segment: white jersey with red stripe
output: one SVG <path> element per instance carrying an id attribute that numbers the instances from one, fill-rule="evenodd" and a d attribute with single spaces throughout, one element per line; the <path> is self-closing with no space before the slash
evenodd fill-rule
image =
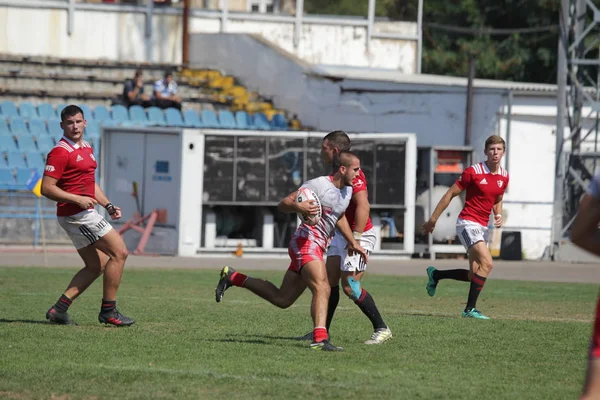
<path id="1" fill-rule="evenodd" d="M 337 222 L 348 206 L 352 197 L 352 186 L 346 186 L 340 190 L 332 184 L 332 176 L 322 176 L 303 183 L 302 188 L 307 188 L 313 191 L 317 196 L 321 202 L 322 212 L 322 217 L 316 225 L 312 226 L 302 223 L 295 232 L 292 239 L 293 240 L 299 237 L 308 238 L 319 246 L 323 251 L 325 250 L 334 231 L 335 231 Z"/>

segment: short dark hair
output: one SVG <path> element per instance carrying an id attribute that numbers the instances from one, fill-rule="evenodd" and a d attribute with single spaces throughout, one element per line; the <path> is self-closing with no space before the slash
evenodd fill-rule
<path id="1" fill-rule="evenodd" d="M 61 119 L 64 123 L 65 118 L 72 117 L 80 113 L 84 119 L 85 117 L 83 110 L 78 106 L 76 105 L 69 105 L 63 109 L 60 114 Z"/>
<path id="2" fill-rule="evenodd" d="M 134 77 L 137 78 L 142 76 L 143 75 L 143 71 L 141 69 L 137 69 L 135 72 Z"/>
<path id="3" fill-rule="evenodd" d="M 340 167 L 340 166 L 349 167 L 354 159 L 356 159 L 360 160 L 360 158 L 354 153 L 350 151 L 346 150 L 341 150 L 335 157 L 333 163 L 333 172 L 337 171 Z"/>
<path id="4" fill-rule="evenodd" d="M 340 130 L 336 130 L 329 133 L 323 138 L 323 141 L 326 140 L 333 146 L 341 151 L 349 151 L 351 147 L 351 142 L 348 136 L 344 131 Z"/>
<path id="5" fill-rule="evenodd" d="M 169 76 L 173 76 L 173 72 L 171 71 L 165 71 L 163 76 L 165 79 Z"/>

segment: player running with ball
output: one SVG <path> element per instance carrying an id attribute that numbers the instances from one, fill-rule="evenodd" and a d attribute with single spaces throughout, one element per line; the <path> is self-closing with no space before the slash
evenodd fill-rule
<path id="1" fill-rule="evenodd" d="M 355 251 L 367 260 L 367 253 L 356 241 L 344 214 L 352 195 L 352 183 L 360 168 L 360 159 L 354 154 L 347 151 L 340 153 L 337 159 L 337 167 L 333 175 L 323 176 L 307 181 L 301 186 L 300 190 L 307 189 L 312 191 L 320 201 L 322 216 L 315 226 L 311 226 L 303 222 L 295 232 L 290 241 L 288 251 L 291 261 L 279 288 L 268 281 L 247 276 L 227 266 L 221 270 L 220 279 L 216 288 L 216 301 L 220 302 L 226 289 L 232 286 L 243 287 L 280 308 L 286 308 L 292 305 L 308 287 L 312 293 L 311 314 L 314 324 L 313 341 L 310 347 L 316 350 L 333 351 L 343 350 L 329 343 L 326 325 L 327 307 L 330 290 L 323 256 L 330 238 L 336 228 L 342 233 L 348 242 L 348 251 Z M 298 190 L 283 199 L 278 205 L 279 211 L 287 213 L 299 213 L 306 216 L 317 215 L 320 210 L 315 201 L 296 201 Z"/>

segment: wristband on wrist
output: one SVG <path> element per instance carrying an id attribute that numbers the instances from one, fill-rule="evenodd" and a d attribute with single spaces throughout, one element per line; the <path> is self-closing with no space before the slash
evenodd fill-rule
<path id="1" fill-rule="evenodd" d="M 359 240 L 361 239 L 362 235 L 362 233 L 361 232 L 353 231 L 353 235 L 354 239 L 358 241 Z"/>
<path id="2" fill-rule="evenodd" d="M 114 214 L 116 211 L 115 206 L 111 203 L 110 202 L 106 204 L 105 208 L 109 214 L 110 215 Z"/>

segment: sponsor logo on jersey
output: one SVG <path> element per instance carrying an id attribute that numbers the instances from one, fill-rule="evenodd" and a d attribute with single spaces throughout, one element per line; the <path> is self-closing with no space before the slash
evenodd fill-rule
<path id="1" fill-rule="evenodd" d="M 55 171 L 55 167 L 51 165 L 46 165 L 45 167 L 45 171 L 49 172 L 53 172 Z"/>
<path id="2" fill-rule="evenodd" d="M 76 162 L 79 162 L 83 160 L 83 156 L 82 158 L 81 155 L 78 154 L 76 160 Z"/>
<path id="3" fill-rule="evenodd" d="M 498 180 L 497 183 L 499 188 L 500 186 L 500 189 L 503 185 L 503 181 L 502 180 Z"/>
<path id="4" fill-rule="evenodd" d="M 484 177 L 480 183 L 482 185 L 486 185 L 488 184 L 486 179 Z"/>

